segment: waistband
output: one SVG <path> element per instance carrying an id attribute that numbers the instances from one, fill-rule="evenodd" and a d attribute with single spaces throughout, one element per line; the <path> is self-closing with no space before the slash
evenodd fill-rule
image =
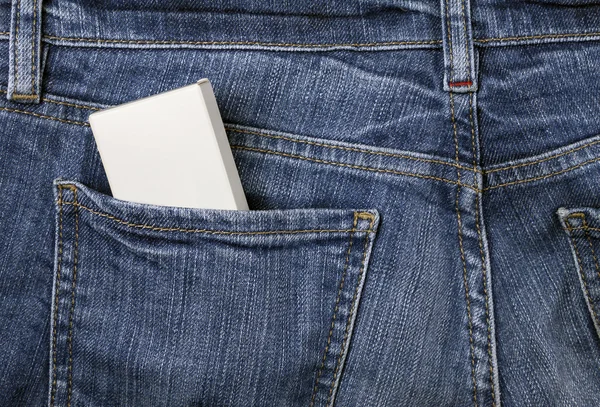
<path id="1" fill-rule="evenodd" d="M 192 0 L 169 0 L 150 2 L 146 0 L 48 0 L 43 3 L 42 28 L 42 42 L 73 46 L 153 48 L 185 47 L 190 48 L 250 48 L 294 50 L 361 49 L 384 49 L 442 47 L 443 31 L 441 0 L 366 0 L 362 1 L 332 0 L 325 3 L 310 0 L 287 2 L 267 2 L 260 0 L 224 0 L 202 3 Z M 600 40 L 600 1 L 580 0 L 470 0 L 474 44 L 478 46 L 497 46 L 529 43 Z M 11 0 L 0 0 L 0 39 L 8 39 L 11 21 Z"/>

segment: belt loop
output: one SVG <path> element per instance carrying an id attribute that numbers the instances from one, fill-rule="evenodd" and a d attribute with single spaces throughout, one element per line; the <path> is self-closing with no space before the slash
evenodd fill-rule
<path id="1" fill-rule="evenodd" d="M 7 97 L 11 101 L 26 103 L 40 103 L 41 84 L 40 71 L 42 4 L 42 0 L 12 0 L 10 36 L 9 79 Z"/>
<path id="2" fill-rule="evenodd" d="M 473 37 L 472 33 L 470 0 L 441 0 L 441 8 L 443 27 L 444 73 L 444 83 L 443 87 L 445 91 L 464 93 L 477 91 L 477 62 L 473 47 Z"/>

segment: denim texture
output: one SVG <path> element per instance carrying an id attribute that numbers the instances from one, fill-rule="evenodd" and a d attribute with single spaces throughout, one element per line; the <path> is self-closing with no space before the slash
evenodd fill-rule
<path id="1" fill-rule="evenodd" d="M 600 395 L 600 105 L 600 4 L 593 1 L 506 1 L 498 0 L 273 2 L 233 0 L 200 4 L 194 1 L 44 0 L 40 30 L 33 24 L 37 1 L 24 0 L 20 37 L 28 41 L 15 42 L 15 2 L 0 0 L 0 255 L 0 405 L 5 406 L 571 406 L 596 406 Z M 204 77 L 211 79 L 251 212 L 203 210 L 137 204 L 113 198 L 87 121 L 90 112 L 195 82 Z M 21 87 L 32 98 L 13 97 Z"/>

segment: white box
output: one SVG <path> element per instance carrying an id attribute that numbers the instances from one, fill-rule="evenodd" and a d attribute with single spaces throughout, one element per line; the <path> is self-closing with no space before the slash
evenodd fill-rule
<path id="1" fill-rule="evenodd" d="M 147 204 L 212 209 L 228 209 L 249 210 L 211 85 L 208 79 L 203 79 L 194 84 L 90 114 L 89 120 L 114 198 Z"/>

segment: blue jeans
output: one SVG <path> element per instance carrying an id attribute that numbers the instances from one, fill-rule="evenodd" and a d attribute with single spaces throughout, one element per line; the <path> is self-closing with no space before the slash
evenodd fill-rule
<path id="1" fill-rule="evenodd" d="M 0 406 L 595 406 L 600 398 L 600 91 L 600 4 L 563 0 L 530 2 L 497 0 L 273 2 L 236 0 L 214 2 L 119 0 L 0 0 L 0 387 Z M 113 198 L 87 121 L 90 112 L 192 83 L 205 76 L 213 85 L 251 211 L 205 210 L 137 204 Z"/>

